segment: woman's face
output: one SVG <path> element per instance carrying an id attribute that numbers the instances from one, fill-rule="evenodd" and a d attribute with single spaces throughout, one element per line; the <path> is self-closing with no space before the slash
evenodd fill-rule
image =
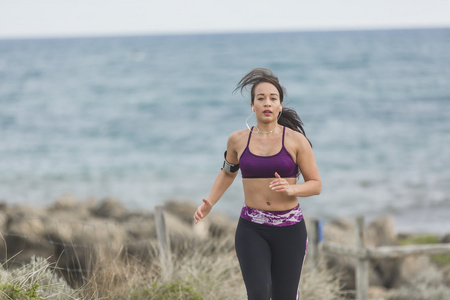
<path id="1" fill-rule="evenodd" d="M 262 82 L 255 87 L 255 90 L 253 102 L 251 105 L 258 119 L 270 122 L 278 118 L 279 113 L 281 112 L 282 106 L 280 99 L 279 93 L 276 87 L 270 83 Z"/>

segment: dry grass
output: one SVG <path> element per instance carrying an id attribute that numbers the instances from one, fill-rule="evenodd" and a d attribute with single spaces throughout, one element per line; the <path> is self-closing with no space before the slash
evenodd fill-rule
<path id="1" fill-rule="evenodd" d="M 435 268 L 430 268 L 420 274 L 414 278 L 407 284 L 396 290 L 390 291 L 385 299 L 394 300 L 448 300 L 450 296 L 450 287 L 445 284 L 444 282 L 442 273 Z"/>
<path id="2" fill-rule="evenodd" d="M 232 241 L 229 237 L 220 241 L 201 242 L 197 241 L 186 242 L 184 247 L 178 248 L 179 254 L 175 254 L 172 258 L 171 274 L 166 278 L 162 274 L 158 262 L 147 270 L 143 270 L 137 266 L 130 267 L 137 262 L 129 262 L 129 264 L 111 264 L 115 269 L 103 272 L 106 276 L 98 274 L 92 279 L 96 282 L 90 285 L 101 289 L 96 292 L 97 297 L 107 297 L 111 299 L 126 299 L 126 295 L 133 295 L 133 300 L 144 299 L 198 299 L 209 299 L 213 300 L 246 299 L 246 293 Z M 314 267 L 306 264 L 302 277 L 301 292 L 301 299 L 309 300 L 316 299 L 344 299 L 341 293 L 338 279 L 335 273 L 327 270 L 320 266 Z M 163 296 L 168 298 L 152 298 L 161 293 L 161 289 L 171 285 L 172 292 L 178 289 L 179 293 Z M 121 282 L 127 282 L 117 285 L 117 280 Z"/>
<path id="3" fill-rule="evenodd" d="M 136 286 L 141 285 L 154 279 L 149 277 L 156 273 L 146 269 L 144 265 L 138 261 L 130 259 L 124 261 L 118 257 L 107 259 L 105 258 L 98 262 L 86 284 L 79 289 L 80 293 L 84 299 L 127 299 Z"/>
<path id="4" fill-rule="evenodd" d="M 1 284 L 11 284 L 19 287 L 23 291 L 22 298 L 17 297 L 12 299 L 81 299 L 85 300 L 106 299 L 128 299 L 132 300 L 155 299 L 173 300 L 171 299 L 210 300 L 246 299 L 246 292 L 235 253 L 232 236 L 218 240 L 202 241 L 188 240 L 178 246 L 172 258 L 171 274 L 163 273 L 158 257 L 146 262 L 119 254 L 115 257 L 98 259 L 92 272 L 84 285 L 78 289 L 72 289 L 62 280 L 57 277 L 46 260 L 42 259 L 35 260 L 21 269 L 8 272 L 1 270 Z M 343 299 L 341 295 L 338 280 L 335 273 L 331 272 L 320 266 L 316 267 L 306 264 L 302 276 L 300 293 L 302 300 L 323 299 Z M 26 292 L 36 289 L 40 298 L 27 297 Z"/>
<path id="5" fill-rule="evenodd" d="M 203 241 L 187 240 L 177 246 L 176 251 L 172 257 L 172 265 L 167 268 L 171 273 L 163 273 L 158 258 L 154 258 L 152 263 L 148 263 L 144 266 L 141 261 L 132 259 L 124 260 L 120 256 L 101 262 L 102 267 L 95 268 L 93 274 L 88 283 L 82 290 L 83 295 L 88 299 L 129 299 L 133 300 L 154 299 L 190 299 L 225 300 L 246 299 L 246 292 L 235 253 L 233 237 L 229 236 L 218 240 Z M 306 264 L 303 272 L 300 293 L 303 300 L 322 299 L 339 300 L 343 298 L 336 273 L 326 269 L 322 263 L 314 267 L 310 264 Z"/>
<path id="6" fill-rule="evenodd" d="M 321 299 L 334 300 L 347 299 L 345 295 L 349 292 L 343 293 L 340 284 L 339 273 L 336 271 L 327 269 L 325 262 L 320 261 L 316 264 L 306 261 L 304 268 L 303 268 L 300 285 L 300 299 L 305 300 Z"/>
<path id="7" fill-rule="evenodd" d="M 81 299 L 80 294 L 76 291 L 70 288 L 68 284 L 62 279 L 55 275 L 47 261 L 42 258 L 34 258 L 33 256 L 30 263 L 25 265 L 20 268 L 9 271 L 5 270 L 1 264 L 0 267 L 0 299 L 20 299 L 28 300 L 41 299 L 70 300 Z"/>
<path id="8" fill-rule="evenodd" d="M 204 299 L 246 299 L 246 293 L 241 274 L 237 258 L 234 251 L 234 242 L 232 237 L 222 239 L 209 242 L 186 243 L 186 254 L 180 259 L 174 258 L 174 273 L 171 279 L 177 281 L 184 282 L 195 289 Z"/>

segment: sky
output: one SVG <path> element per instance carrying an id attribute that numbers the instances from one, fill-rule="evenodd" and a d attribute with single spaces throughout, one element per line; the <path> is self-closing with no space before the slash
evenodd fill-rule
<path id="1" fill-rule="evenodd" d="M 335 30 L 384 29 L 450 27 L 450 0 L 271 0 L 98 0 L 0 0 L 0 38 L 28 38 L 126 35 L 218 33 Z"/>

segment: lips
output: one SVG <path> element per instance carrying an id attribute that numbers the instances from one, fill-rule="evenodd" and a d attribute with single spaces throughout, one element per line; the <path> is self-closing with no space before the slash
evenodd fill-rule
<path id="1" fill-rule="evenodd" d="M 268 110 L 264 110 L 263 113 L 267 116 L 273 113 L 271 112 L 273 111 Z"/>

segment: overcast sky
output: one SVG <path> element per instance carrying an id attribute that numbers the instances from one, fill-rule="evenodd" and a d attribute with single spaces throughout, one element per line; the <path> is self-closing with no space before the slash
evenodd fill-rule
<path id="1" fill-rule="evenodd" d="M 120 0 L 0 0 L 0 38 L 90 36 L 141 34 L 160 34 L 234 32 L 315 30 L 369 29 L 440 27 L 450 27 L 450 0 L 271 0 Z"/>

